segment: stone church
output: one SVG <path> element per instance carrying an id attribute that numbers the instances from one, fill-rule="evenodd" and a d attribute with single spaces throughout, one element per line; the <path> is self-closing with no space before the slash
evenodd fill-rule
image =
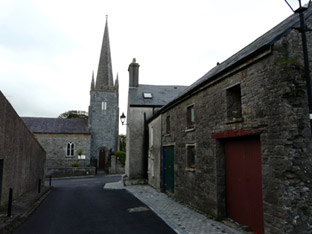
<path id="1" fill-rule="evenodd" d="M 72 167 L 73 164 L 86 167 L 90 165 L 90 161 L 94 162 L 95 158 L 98 169 L 104 169 L 107 165 L 110 155 L 114 152 L 118 150 L 118 119 L 119 113 L 118 100 L 119 96 L 118 77 L 113 81 L 111 56 L 109 38 L 108 25 L 106 21 L 96 80 L 92 77 L 90 93 L 90 102 L 88 120 L 76 119 L 46 118 L 24 117 L 22 118 L 25 124 L 34 135 L 45 150 L 47 154 L 46 166 L 46 175 L 52 175 L 60 168 Z"/>

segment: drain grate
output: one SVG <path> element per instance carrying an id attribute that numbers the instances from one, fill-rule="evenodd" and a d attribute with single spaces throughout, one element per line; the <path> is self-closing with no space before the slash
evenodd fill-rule
<path id="1" fill-rule="evenodd" d="M 144 206 L 140 207 L 137 207 L 128 209 L 129 214 L 130 213 L 137 212 L 141 212 L 150 210 L 148 207 Z"/>

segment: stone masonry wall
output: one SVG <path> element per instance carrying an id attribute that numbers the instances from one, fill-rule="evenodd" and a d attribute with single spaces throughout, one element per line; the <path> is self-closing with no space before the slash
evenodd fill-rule
<path id="1" fill-rule="evenodd" d="M 161 116 L 159 116 L 149 123 L 149 144 L 148 165 L 148 183 L 155 188 L 160 191 L 161 189 L 161 180 L 162 176 L 161 172 L 162 164 L 162 156 L 161 151 L 162 153 L 161 144 Z"/>
<path id="2" fill-rule="evenodd" d="M 113 152 L 117 150 L 118 134 L 118 123 L 119 119 L 118 112 L 118 94 L 115 90 L 109 91 L 103 91 L 91 90 L 91 100 L 89 110 L 89 115 L 91 126 L 91 157 L 95 157 L 98 158 L 99 150 L 105 148 L 106 148 L 107 153 L 111 148 Z M 106 110 L 102 110 L 102 102 L 107 102 Z"/>
<path id="3" fill-rule="evenodd" d="M 146 117 L 147 119 L 151 117 L 153 113 L 153 108 L 147 107 L 129 107 L 127 114 L 127 125 L 128 123 L 127 129 L 126 146 L 127 144 L 126 153 L 126 166 L 125 170 L 127 175 L 129 179 L 139 179 L 143 178 L 144 171 L 143 170 L 144 157 L 143 153 L 144 123 L 144 113 L 146 113 Z"/>
<path id="4" fill-rule="evenodd" d="M 72 167 L 72 163 L 79 163 L 80 166 L 84 167 L 90 165 L 90 134 L 34 134 L 38 141 L 45 150 L 47 159 L 46 160 L 45 168 L 59 168 Z M 74 143 L 74 157 L 67 156 L 67 144 L 70 142 Z M 77 150 L 82 150 L 82 154 L 86 156 L 86 160 L 80 159 L 78 160 Z"/>
<path id="5" fill-rule="evenodd" d="M 0 191 L 1 205 L 7 202 L 9 192 L 9 188 L 13 188 L 13 199 L 28 191 L 37 187 L 39 178 L 43 181 L 44 175 L 45 152 L 29 130 L 27 128 L 22 120 L 15 111 L 11 105 L 6 99 L 0 91 L 0 160 L 4 166 L 0 168 Z"/>
<path id="6" fill-rule="evenodd" d="M 225 160 L 222 140 L 212 138 L 213 134 L 229 131 L 246 129 L 261 130 L 260 136 L 262 161 L 262 184 L 265 233 L 312 233 L 312 187 L 311 183 L 312 173 L 312 149 L 305 81 L 303 70 L 302 51 L 299 33 L 293 30 L 285 37 L 275 43 L 272 53 L 253 63 L 208 86 L 200 92 L 196 94 L 162 114 L 162 145 L 175 144 L 175 198 L 215 217 L 226 217 L 226 201 Z M 228 119 L 229 99 L 227 90 L 239 84 L 240 85 L 241 97 L 241 118 L 233 119 Z M 195 144 L 196 154 L 195 162 L 197 170 L 193 171 L 186 170 L 186 144 Z M 186 107 L 194 103 L 195 113 L 195 127 L 191 130 L 186 130 Z M 166 135 L 164 131 L 166 123 L 165 119 L 168 114 L 171 118 L 171 135 Z M 312 37 L 309 33 L 309 48 L 312 48 Z M 309 26 L 311 29 L 311 23 L 309 18 Z"/>

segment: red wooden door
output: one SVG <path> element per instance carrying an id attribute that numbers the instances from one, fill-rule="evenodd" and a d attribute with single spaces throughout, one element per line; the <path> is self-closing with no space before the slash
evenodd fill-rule
<path id="1" fill-rule="evenodd" d="M 103 149 L 101 149 L 99 153 L 99 169 L 104 169 L 105 167 L 105 150 Z"/>
<path id="2" fill-rule="evenodd" d="M 261 145 L 259 139 L 241 139 L 237 140 L 233 140 L 225 142 L 226 166 L 227 206 L 227 216 L 240 223 L 251 227 L 256 233 L 264 233 L 263 216 L 262 189 Z"/>

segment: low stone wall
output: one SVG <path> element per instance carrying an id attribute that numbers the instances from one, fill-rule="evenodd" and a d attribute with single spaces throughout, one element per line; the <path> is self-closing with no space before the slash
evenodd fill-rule
<path id="1" fill-rule="evenodd" d="M 76 176 L 95 175 L 96 168 L 94 167 L 67 167 L 65 168 L 46 168 L 46 176 L 49 177 L 49 176 L 56 177 L 63 177 Z"/>
<path id="2" fill-rule="evenodd" d="M 109 169 L 109 174 L 123 174 L 125 173 L 125 169 L 124 165 L 122 165 L 116 157 L 116 156 L 112 155 L 114 156 L 111 156 L 111 167 Z"/>

